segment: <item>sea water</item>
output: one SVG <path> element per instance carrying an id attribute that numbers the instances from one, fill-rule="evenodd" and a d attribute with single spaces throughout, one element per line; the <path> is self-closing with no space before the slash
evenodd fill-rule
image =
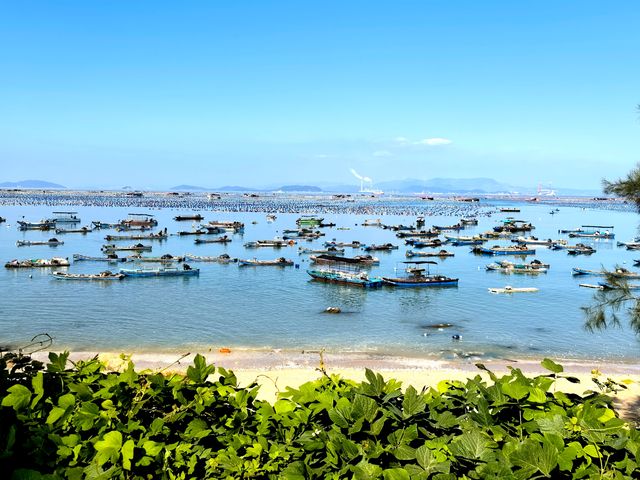
<path id="1" fill-rule="evenodd" d="M 509 275 L 484 270 L 487 263 L 500 260 L 520 261 L 519 257 L 474 255 L 468 246 L 445 246 L 455 257 L 436 260 L 431 272 L 459 278 L 457 288 L 384 288 L 372 290 L 312 281 L 306 270 L 311 267 L 308 254 L 298 254 L 298 247 L 319 248 L 328 240 L 382 244 L 389 242 L 401 247 L 390 252 L 374 252 L 381 264 L 369 270 L 372 276 L 401 276 L 408 246 L 391 231 L 362 225 L 366 219 L 381 219 L 384 224 L 415 224 L 416 215 L 380 215 L 322 214 L 326 222 L 336 223 L 336 227 L 321 229 L 327 235 L 313 241 L 298 240 L 294 247 L 245 249 L 245 242 L 281 236 L 284 229 L 295 228 L 296 213 L 277 214 L 277 221 L 268 222 L 264 212 L 244 213 L 201 211 L 206 220 L 237 220 L 246 223 L 244 233 L 233 235 L 231 244 L 194 244 L 195 236 L 171 236 L 165 241 L 140 241 L 154 246 L 150 256 L 191 254 L 213 256 L 225 253 L 238 258 L 274 259 L 281 256 L 294 260 L 296 267 L 240 267 L 236 264 L 190 263 L 201 270 L 199 277 L 141 278 L 110 282 L 58 281 L 51 276 L 52 269 L 0 269 L 0 346 L 16 348 L 44 331 L 53 337 L 55 348 L 88 351 L 180 351 L 227 347 L 231 348 L 304 350 L 325 348 L 329 351 L 449 358 L 460 356 L 483 358 L 541 357 L 633 361 L 640 355 L 640 341 L 623 320 L 621 327 L 594 333 L 586 332 L 583 307 L 592 304 L 595 290 L 578 287 L 580 283 L 596 283 L 603 278 L 571 276 L 572 266 L 597 270 L 621 265 L 633 269 L 633 262 L 640 254 L 616 246 L 616 241 L 628 241 L 637 235 L 639 215 L 630 212 L 561 206 L 556 215 L 550 215 L 551 206 L 522 203 L 520 213 L 500 213 L 494 204 L 482 206 L 482 211 L 493 215 L 479 217 L 479 225 L 460 230 L 459 235 L 470 235 L 490 230 L 509 215 L 535 224 L 534 236 L 591 244 L 598 251 L 590 256 L 572 256 L 536 245 L 536 255 L 526 257 L 527 262 L 535 258 L 552 265 L 546 275 Z M 18 230 L 16 220 L 23 218 L 34 221 L 65 209 L 77 210 L 84 226 L 95 220 L 117 222 L 130 212 L 154 214 L 160 224 L 153 231 L 166 227 L 170 233 L 192 229 L 192 222 L 174 222 L 174 215 L 192 213 L 186 210 L 82 206 L 66 207 L 38 205 L 0 207 L 0 214 L 9 221 L 0 225 L 0 260 L 61 257 L 71 258 L 76 253 L 100 257 L 105 235 L 137 233 L 98 229 L 85 235 Z M 614 225 L 615 240 L 570 239 L 557 231 L 587 224 Z M 132 268 L 132 264 L 78 262 L 63 270 L 72 273 L 97 273 L 107 269 Z M 55 236 L 66 243 L 60 247 L 15 247 L 16 240 L 45 240 Z M 504 295 L 489 294 L 488 287 L 537 287 L 539 292 Z M 457 224 L 459 216 L 427 216 L 426 226 Z M 411 200 L 412 212 L 439 213 L 425 202 Z M 329 306 L 339 307 L 343 313 L 336 315 L 322 313 Z M 346 248 L 345 256 L 364 254 L 362 250 Z M 509 240 L 495 240 L 484 245 L 511 245 Z M 158 265 L 144 263 L 136 265 L 149 269 Z M 440 323 L 453 324 L 448 328 L 433 328 Z M 120 241 L 119 245 L 130 245 L 139 241 Z"/>

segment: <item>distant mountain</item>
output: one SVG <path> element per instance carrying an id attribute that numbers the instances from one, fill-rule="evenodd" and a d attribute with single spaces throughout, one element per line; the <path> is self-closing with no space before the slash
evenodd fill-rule
<path id="1" fill-rule="evenodd" d="M 396 181 L 382 182 L 375 185 L 375 188 L 385 191 L 392 191 L 406 193 L 430 192 L 435 193 L 498 193 L 520 191 L 521 189 L 502 183 L 490 178 L 472 178 L 468 179 L 446 178 L 435 178 L 427 180 L 409 179 Z"/>
<path id="2" fill-rule="evenodd" d="M 170 188 L 170 190 L 181 191 L 209 191 L 213 189 L 211 189 L 199 186 L 187 185 L 184 184 L 182 185 L 175 186 Z"/>
<path id="3" fill-rule="evenodd" d="M 8 182 L 0 183 L 0 188 L 12 188 L 35 189 L 64 189 L 68 188 L 62 185 L 50 182 L 39 180 L 24 180 L 17 182 Z"/>
<path id="4" fill-rule="evenodd" d="M 218 188 L 212 189 L 213 191 L 234 192 L 252 192 L 261 191 L 260 189 L 250 188 L 242 186 L 223 186 Z"/>
<path id="5" fill-rule="evenodd" d="M 317 186 L 301 185 L 286 185 L 281 187 L 277 190 L 285 192 L 322 192 L 323 190 Z"/>

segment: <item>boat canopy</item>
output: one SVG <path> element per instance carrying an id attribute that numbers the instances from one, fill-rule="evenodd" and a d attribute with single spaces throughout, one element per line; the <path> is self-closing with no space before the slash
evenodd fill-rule
<path id="1" fill-rule="evenodd" d="M 409 264 L 430 264 L 437 265 L 438 263 L 434 261 L 404 261 L 400 263 Z"/>
<path id="2" fill-rule="evenodd" d="M 582 225 L 582 228 L 592 228 L 609 229 L 613 229 L 616 227 L 612 226 L 608 226 L 594 225 Z"/>

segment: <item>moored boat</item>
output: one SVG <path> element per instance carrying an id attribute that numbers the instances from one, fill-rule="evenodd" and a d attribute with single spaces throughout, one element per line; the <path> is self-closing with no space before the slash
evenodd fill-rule
<path id="1" fill-rule="evenodd" d="M 179 215 L 175 217 L 174 218 L 175 221 L 202 221 L 205 217 L 199 214 L 195 214 L 197 215 Z"/>
<path id="2" fill-rule="evenodd" d="M 11 268 L 9 269 L 20 268 L 27 268 L 50 267 L 67 267 L 71 264 L 68 259 L 60 257 L 54 257 L 50 259 L 33 259 L 19 260 L 15 259 L 6 263 L 4 268 Z"/>
<path id="3" fill-rule="evenodd" d="M 454 253 L 445 250 L 441 250 L 436 252 L 415 252 L 409 249 L 405 254 L 406 258 L 419 257 L 453 257 Z"/>
<path id="4" fill-rule="evenodd" d="M 324 218 L 311 215 L 303 215 L 296 220 L 296 224 L 300 226 L 304 225 L 309 226 L 317 226 L 321 224 L 323 222 Z"/>
<path id="5" fill-rule="evenodd" d="M 80 223 L 81 221 L 77 214 L 79 212 L 71 211 L 58 211 L 53 213 L 54 217 L 51 220 L 57 223 Z"/>
<path id="6" fill-rule="evenodd" d="M 580 243 L 574 246 L 570 246 L 566 248 L 567 254 L 572 255 L 589 255 L 594 254 L 596 250 L 590 246 Z"/>
<path id="7" fill-rule="evenodd" d="M 518 264 L 506 261 L 488 264 L 485 268 L 489 271 L 498 271 L 509 274 L 513 273 L 532 274 L 547 273 L 548 269 L 548 266 L 536 260 L 535 260 L 527 264 Z"/>
<path id="8" fill-rule="evenodd" d="M 112 241 L 135 240 L 166 240 L 168 237 L 168 235 L 165 228 L 165 231 L 161 231 L 157 233 L 142 234 L 134 235 L 107 235 L 103 238 L 107 241 Z"/>
<path id="9" fill-rule="evenodd" d="M 385 284 L 398 287 L 422 287 L 445 286 L 458 286 L 458 278 L 452 278 L 439 274 L 429 274 L 429 265 L 437 265 L 437 262 L 431 261 L 408 261 L 400 263 L 409 265 L 406 269 L 408 275 L 401 277 L 382 277 Z"/>
<path id="10" fill-rule="evenodd" d="M 346 250 L 343 248 L 330 247 L 325 249 L 312 249 L 299 247 L 298 253 L 303 254 L 343 254 Z"/>
<path id="11" fill-rule="evenodd" d="M 395 235 L 400 238 L 413 237 L 424 237 L 431 238 L 440 236 L 440 231 L 436 230 L 409 230 L 407 231 L 400 231 Z"/>
<path id="12" fill-rule="evenodd" d="M 293 266 L 294 262 L 291 260 L 281 257 L 274 260 L 269 260 L 247 259 L 238 259 L 238 265 L 241 266 L 282 266 L 280 267 L 289 266 Z"/>
<path id="13" fill-rule="evenodd" d="M 489 293 L 523 293 L 536 292 L 540 290 L 538 288 L 526 287 L 522 287 L 518 288 L 516 287 L 506 286 L 503 288 L 488 288 Z"/>
<path id="14" fill-rule="evenodd" d="M 23 246 L 38 246 L 43 245 L 55 247 L 64 244 L 64 242 L 59 240 L 55 238 L 50 239 L 45 241 L 26 241 L 22 240 L 16 241 L 16 246 L 20 247 Z"/>
<path id="15" fill-rule="evenodd" d="M 135 262 L 158 263 L 178 263 L 183 262 L 185 258 L 182 256 L 174 256 L 170 254 L 165 254 L 158 257 L 148 257 L 137 255 L 128 256 L 126 261 Z"/>
<path id="16" fill-rule="evenodd" d="M 38 222 L 30 222 L 19 220 L 17 222 L 19 226 L 19 230 L 41 230 L 45 231 L 55 229 L 55 222 L 50 220 L 44 220 L 44 219 Z"/>
<path id="17" fill-rule="evenodd" d="M 235 263 L 239 259 L 230 257 L 228 254 L 222 254 L 218 256 L 200 256 L 192 254 L 185 254 L 185 260 L 200 262 L 226 263 Z"/>
<path id="18" fill-rule="evenodd" d="M 306 271 L 313 279 L 325 282 L 357 286 L 365 288 L 373 288 L 383 286 L 383 280 L 378 277 L 371 277 L 365 272 L 345 270 L 338 268 L 322 268 L 320 269 L 310 269 Z"/>
<path id="19" fill-rule="evenodd" d="M 54 278 L 62 280 L 74 280 L 97 281 L 105 281 L 122 280 L 126 276 L 121 273 L 113 273 L 109 271 L 104 271 L 97 274 L 74 274 L 63 272 L 53 272 L 52 275 Z"/>
<path id="20" fill-rule="evenodd" d="M 92 231 L 93 229 L 87 226 L 85 226 L 78 229 L 68 229 L 56 228 L 55 231 L 56 234 L 64 234 L 75 233 L 86 234 Z"/>
<path id="21" fill-rule="evenodd" d="M 90 256 L 79 254 L 73 254 L 73 258 L 74 262 L 83 261 L 95 261 L 115 263 L 118 262 L 124 262 L 128 259 L 121 257 L 116 256 L 118 255 L 113 254 L 102 257 L 98 257 Z"/>
<path id="22" fill-rule="evenodd" d="M 378 245 L 374 244 L 362 247 L 364 251 L 389 251 L 394 250 L 400 248 L 390 243 L 389 243 Z"/>
<path id="23" fill-rule="evenodd" d="M 519 245 L 503 247 L 501 246 L 495 245 L 490 248 L 487 248 L 479 246 L 473 247 L 471 251 L 478 254 L 497 255 L 534 255 L 536 251 L 524 245 Z"/>
<path id="24" fill-rule="evenodd" d="M 379 259 L 370 255 L 360 255 L 353 257 L 344 257 L 324 254 L 322 255 L 313 255 L 309 258 L 313 263 L 324 264 L 337 264 L 360 265 L 379 265 Z"/>
<path id="25" fill-rule="evenodd" d="M 183 268 L 165 267 L 154 269 L 120 269 L 120 273 L 124 274 L 127 277 L 158 277 L 181 276 L 198 276 L 200 270 L 196 268 L 192 268 L 188 265 L 184 263 Z"/>
<path id="26" fill-rule="evenodd" d="M 426 247 L 436 248 L 442 246 L 442 242 L 440 239 L 436 238 L 429 240 L 423 240 L 412 238 L 408 239 L 405 239 L 405 244 L 413 246 L 415 248 L 428 248 Z"/>
<path id="27" fill-rule="evenodd" d="M 609 275 L 614 277 L 621 278 L 630 278 L 635 279 L 640 278 L 640 272 L 633 272 L 626 269 L 622 267 L 618 267 L 611 271 L 602 270 L 598 271 L 585 269 L 575 267 L 571 270 L 573 275 L 584 275 L 605 276 Z"/>
<path id="28" fill-rule="evenodd" d="M 261 240 L 244 243 L 244 248 L 259 248 L 266 247 L 277 248 L 281 248 L 294 245 L 296 241 L 290 240 L 280 240 L 276 239 L 272 240 Z"/>
<path id="29" fill-rule="evenodd" d="M 206 244 L 221 243 L 225 244 L 232 241 L 233 240 L 226 235 L 223 236 L 210 239 L 195 239 L 194 243 L 197 244 Z"/>
<path id="30" fill-rule="evenodd" d="M 101 250 L 105 252 L 118 251 L 152 251 L 152 245 L 145 245 L 138 243 L 138 244 L 127 246 L 120 246 L 113 244 L 108 244 L 102 246 Z"/>

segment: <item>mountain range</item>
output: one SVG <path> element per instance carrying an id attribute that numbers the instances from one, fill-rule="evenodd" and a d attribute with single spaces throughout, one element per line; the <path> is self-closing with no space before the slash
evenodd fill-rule
<path id="1" fill-rule="evenodd" d="M 39 180 L 23 180 L 18 182 L 6 182 L 0 183 L 0 188 L 8 188 L 31 189 L 64 189 L 68 188 L 62 185 L 50 182 Z"/>

